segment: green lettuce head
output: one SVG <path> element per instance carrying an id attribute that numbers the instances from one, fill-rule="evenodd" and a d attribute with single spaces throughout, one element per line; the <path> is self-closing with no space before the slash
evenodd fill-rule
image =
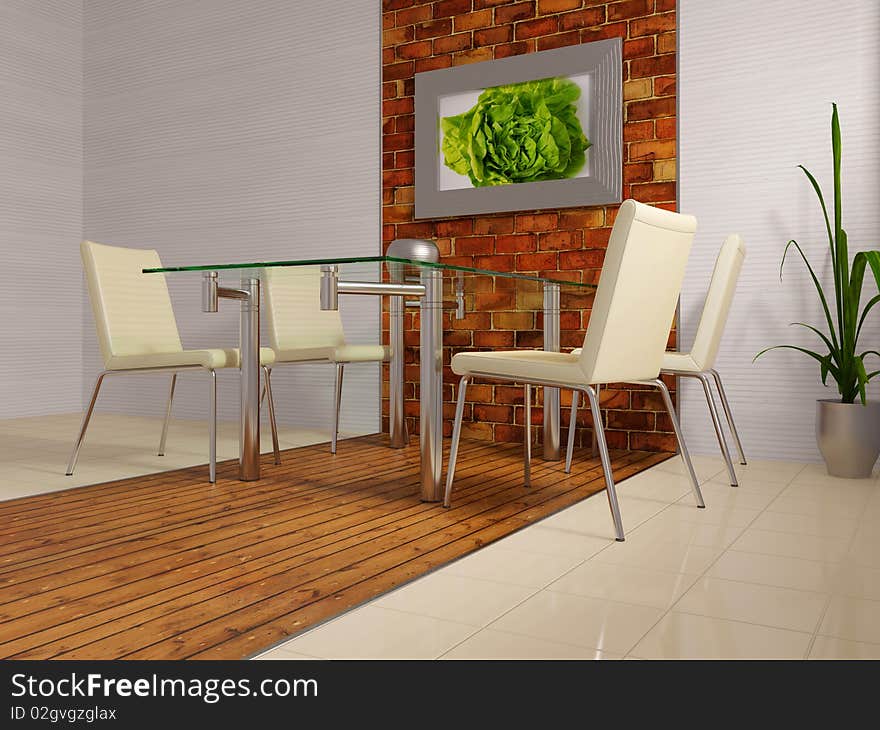
<path id="1" fill-rule="evenodd" d="M 442 150 L 445 165 L 457 173 L 468 176 L 474 187 L 569 178 L 577 174 L 585 163 L 585 151 L 591 144 L 584 134 L 577 116 L 575 103 L 580 96 L 580 89 L 574 82 L 561 77 L 487 88 L 481 93 L 475 106 L 463 114 L 441 118 L 441 128 L 443 133 Z"/>

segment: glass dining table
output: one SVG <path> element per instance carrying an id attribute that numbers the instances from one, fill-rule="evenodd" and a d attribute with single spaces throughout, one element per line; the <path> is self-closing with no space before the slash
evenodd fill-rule
<path id="1" fill-rule="evenodd" d="M 143 269 L 144 274 L 201 276 L 203 312 L 217 312 L 220 298 L 240 301 L 240 437 L 239 480 L 248 481 L 260 479 L 260 323 L 261 283 L 265 270 L 276 267 L 313 267 L 320 272 L 320 307 L 324 310 L 338 309 L 340 296 L 388 296 L 390 365 L 389 410 L 390 447 L 401 448 L 409 443 L 404 412 L 404 316 L 408 307 L 419 308 L 419 402 L 420 498 L 430 502 L 442 500 L 443 370 L 444 332 L 473 330 L 472 347 L 485 346 L 477 334 L 488 331 L 500 333 L 495 340 L 505 347 L 541 347 L 548 352 L 561 350 L 560 312 L 584 310 L 595 287 L 592 283 L 555 278 L 382 256 L 163 267 Z M 560 459 L 560 400 L 558 388 L 545 388 L 543 410 L 543 458 L 549 460 Z M 582 272 L 565 272 L 578 279 Z"/>

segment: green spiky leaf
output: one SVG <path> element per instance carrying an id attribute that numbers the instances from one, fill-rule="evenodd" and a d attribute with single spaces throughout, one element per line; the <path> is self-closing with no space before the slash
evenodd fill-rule
<path id="1" fill-rule="evenodd" d="M 870 268 L 876 286 L 880 290 L 880 250 L 858 251 L 850 262 L 848 238 L 842 224 L 842 195 L 841 172 L 842 148 L 840 124 L 837 105 L 833 103 L 831 122 L 833 185 L 833 222 L 821 187 L 812 173 L 803 166 L 799 166 L 807 178 L 819 201 L 827 235 L 834 289 L 834 311 L 830 310 L 832 297 L 826 293 L 810 262 L 798 242 L 791 239 L 785 246 L 780 266 L 780 279 L 789 250 L 794 247 L 807 269 L 822 306 L 827 333 L 818 327 L 801 322 L 792 323 L 809 330 L 818 336 L 827 349 L 825 354 L 795 345 L 781 345 L 763 350 L 755 356 L 755 360 L 768 351 L 775 349 L 792 349 L 807 355 L 819 363 L 821 381 L 826 384 L 829 375 L 834 379 L 843 402 L 852 403 L 858 398 L 866 403 L 866 386 L 880 371 L 866 372 L 863 360 L 868 355 L 880 357 L 880 350 L 867 350 L 857 355 L 858 340 L 868 316 L 880 301 L 880 294 L 873 295 L 862 309 L 861 303 L 865 274 Z"/>

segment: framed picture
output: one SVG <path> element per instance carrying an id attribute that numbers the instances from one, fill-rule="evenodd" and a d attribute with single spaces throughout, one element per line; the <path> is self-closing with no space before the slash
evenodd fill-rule
<path id="1" fill-rule="evenodd" d="M 534 209 L 596 205 L 620 202 L 622 191 L 622 41 L 618 38 L 418 74 L 415 78 L 415 215 L 416 219 Z"/>

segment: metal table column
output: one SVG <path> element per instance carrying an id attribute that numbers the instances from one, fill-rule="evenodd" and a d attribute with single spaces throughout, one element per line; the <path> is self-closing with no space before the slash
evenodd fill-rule
<path id="1" fill-rule="evenodd" d="M 421 466 L 420 479 L 422 501 L 433 502 L 442 500 L 443 495 L 442 472 L 442 437 L 443 433 L 442 394 L 442 317 L 443 309 L 442 292 L 443 280 L 442 271 L 426 268 L 421 270 L 421 281 L 425 291 L 420 300 L 420 457 Z"/>
<path id="2" fill-rule="evenodd" d="M 548 460 L 560 460 L 560 393 L 558 388 L 545 387 L 543 393 L 544 397 L 543 434 L 543 459 Z M 556 283 L 544 283 L 543 313 L 544 351 L 559 352 L 561 343 L 560 338 L 560 285 Z"/>
<path id="3" fill-rule="evenodd" d="M 421 448 L 421 496 L 424 501 L 440 501 L 442 497 L 441 483 L 442 455 L 442 272 L 434 269 L 422 271 L 420 284 L 340 280 L 337 265 L 323 265 L 320 292 L 321 310 L 337 310 L 339 294 L 358 295 L 391 296 L 391 336 L 392 357 L 391 368 L 391 412 L 392 446 L 406 446 L 405 422 L 403 418 L 403 313 L 405 304 L 403 296 L 420 296 L 421 318 L 421 377 L 420 400 Z M 394 443 L 402 437 L 405 443 Z M 394 418 L 398 411 L 399 419 Z"/>
<path id="4" fill-rule="evenodd" d="M 409 441 L 405 418 L 403 393 L 404 385 L 404 326 L 405 304 L 403 295 L 390 296 L 389 311 L 389 334 L 390 344 L 389 383 L 389 425 L 390 445 L 394 448 L 402 448 L 408 445 Z"/>
<path id="5" fill-rule="evenodd" d="M 255 278 L 241 278 L 241 288 L 247 295 L 241 302 L 240 331 L 240 421 L 240 479 L 246 481 L 260 479 L 260 288 L 260 280 Z"/>
<path id="6" fill-rule="evenodd" d="M 245 481 L 259 480 L 260 476 L 260 333 L 260 280 L 256 278 L 242 277 L 240 289 L 220 287 L 216 270 L 203 273 L 203 298 L 202 307 L 204 312 L 218 312 L 218 298 L 228 298 L 240 301 L 240 452 L 239 479 Z"/>

